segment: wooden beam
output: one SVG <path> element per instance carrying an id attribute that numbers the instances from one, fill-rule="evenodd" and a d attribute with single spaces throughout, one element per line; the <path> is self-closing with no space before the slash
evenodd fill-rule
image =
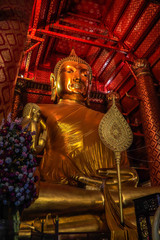
<path id="1" fill-rule="evenodd" d="M 94 33 L 83 30 L 77 28 L 66 26 L 58 23 L 58 22 L 56 23 L 50 24 L 49 27 L 51 28 L 60 30 L 69 32 L 78 33 L 78 34 L 88 36 L 92 38 L 103 39 L 107 41 L 111 41 L 112 42 L 117 43 L 118 40 L 116 37 L 117 40 L 115 40 L 115 38 L 111 38 L 105 35 L 99 34 Z"/>
<path id="2" fill-rule="evenodd" d="M 43 29 L 37 29 L 36 32 L 39 33 L 53 37 L 64 39 L 71 41 L 75 41 L 94 46 L 101 48 L 112 50 L 114 50 L 118 52 L 120 52 L 127 55 L 128 51 L 127 49 L 121 49 L 117 47 L 113 46 L 108 46 L 110 45 L 99 43 L 101 42 L 96 42 L 92 41 L 77 37 L 72 36 L 54 32 L 45 30 Z"/>

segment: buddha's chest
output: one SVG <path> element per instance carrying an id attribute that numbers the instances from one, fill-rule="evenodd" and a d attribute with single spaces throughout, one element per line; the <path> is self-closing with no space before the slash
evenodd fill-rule
<path id="1" fill-rule="evenodd" d="M 64 114 L 62 118 L 58 119 L 52 119 L 52 116 L 49 116 L 48 121 L 47 127 L 48 135 L 48 141 L 56 146 L 56 149 L 59 149 L 67 151 L 69 153 L 77 151 L 82 151 L 87 147 L 91 146 L 96 143 L 94 142 L 100 141 L 98 133 L 98 124 L 95 124 L 93 116 L 92 117 L 91 115 L 89 120 L 85 113 L 76 113 L 72 112 L 68 115 Z"/>
<path id="2" fill-rule="evenodd" d="M 46 120 L 48 137 L 48 146 L 56 148 L 57 151 L 65 151 L 69 153 L 77 151 L 83 151 L 87 147 L 89 147 L 96 143 L 100 141 L 98 131 L 98 127 L 103 114 L 89 109 L 84 106 L 64 106 L 59 105 L 59 106 L 53 109 L 49 112 Z"/>

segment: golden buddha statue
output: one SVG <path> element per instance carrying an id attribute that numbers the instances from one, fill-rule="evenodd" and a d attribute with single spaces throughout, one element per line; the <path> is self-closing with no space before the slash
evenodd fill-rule
<path id="1" fill-rule="evenodd" d="M 53 104 L 38 105 L 29 103 L 25 106 L 23 114 L 24 120 L 24 124 L 30 123 L 31 130 L 36 132 L 33 141 L 33 148 L 37 154 L 43 152 L 43 157 L 38 169 L 40 177 L 39 186 L 39 197 L 29 208 L 24 211 L 23 219 L 33 219 L 37 217 L 43 217 L 48 214 L 57 215 L 65 217 L 69 214 L 73 219 L 68 227 L 63 227 L 69 231 L 86 232 L 103 231 L 107 228 L 106 219 L 113 214 L 108 212 L 104 216 L 106 201 L 110 202 L 112 207 L 117 211 L 118 195 L 114 155 L 112 151 L 103 145 L 98 134 L 98 126 L 104 114 L 88 108 L 88 96 L 91 84 L 92 72 L 91 67 L 83 60 L 77 56 L 73 49 L 70 56 L 59 61 L 55 67 L 54 74 L 51 74 L 51 84 Z M 159 191 L 159 187 L 153 188 L 137 188 L 138 177 L 135 171 L 129 168 L 129 164 L 126 153 L 123 152 L 121 161 L 122 189 L 124 211 L 127 215 L 131 223 L 130 228 L 136 230 L 134 212 L 130 209 L 134 210 L 132 199 L 148 195 Z M 104 181 L 108 191 L 102 191 L 104 188 Z M 49 231 L 53 233 L 53 225 Z M 109 194 L 109 199 L 103 194 Z M 136 239 L 134 234 L 130 239 Z M 70 220 L 66 220 L 67 224 Z M 86 224 L 87 220 L 90 224 Z M 112 227 L 109 227 L 112 232 Z M 66 230 L 61 229 L 62 232 Z"/>

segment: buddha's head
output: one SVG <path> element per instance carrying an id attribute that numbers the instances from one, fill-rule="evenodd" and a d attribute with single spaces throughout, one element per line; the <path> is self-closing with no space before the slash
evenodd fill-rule
<path id="1" fill-rule="evenodd" d="M 74 50 L 72 50 L 69 56 L 65 58 L 64 58 L 57 63 L 54 70 L 54 74 L 52 73 L 50 78 L 51 82 L 52 96 L 52 100 L 55 101 L 56 97 L 65 99 L 71 99 L 79 101 L 86 101 L 91 83 L 92 73 L 91 67 L 90 67 L 88 63 L 83 60 L 76 55 Z"/>

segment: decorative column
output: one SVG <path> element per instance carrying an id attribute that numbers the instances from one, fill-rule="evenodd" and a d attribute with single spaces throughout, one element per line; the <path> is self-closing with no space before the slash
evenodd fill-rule
<path id="1" fill-rule="evenodd" d="M 0 0 L 0 123 L 3 118 L 6 118 L 8 114 L 11 110 L 12 105 L 12 101 L 14 93 L 14 89 L 19 68 L 19 66 L 25 43 L 26 39 L 29 21 L 31 14 L 32 9 L 34 0 Z"/>
<path id="2" fill-rule="evenodd" d="M 138 95 L 141 100 L 140 102 L 140 106 L 142 121 L 143 128 L 144 132 L 147 151 L 148 155 L 151 184 L 154 185 L 160 185 L 160 111 L 159 104 L 156 92 L 154 86 L 152 78 L 152 75 L 150 71 L 149 64 L 145 59 L 139 59 L 134 62 L 133 67 L 136 77 L 137 91 Z"/>

